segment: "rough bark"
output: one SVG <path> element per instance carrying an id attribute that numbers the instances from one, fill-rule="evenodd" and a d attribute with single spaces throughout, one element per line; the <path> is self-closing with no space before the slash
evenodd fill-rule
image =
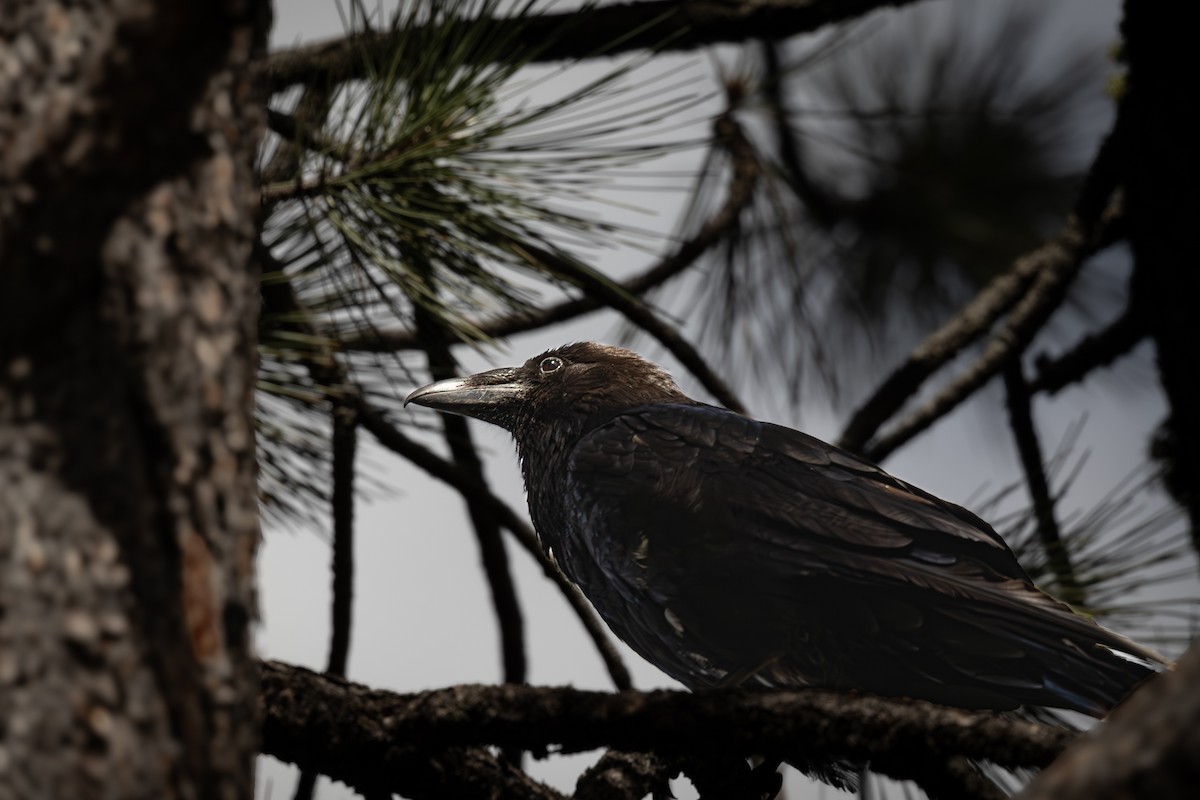
<path id="1" fill-rule="evenodd" d="M 133 0 L 120 3 L 25 3 L 0 6 L 0 225 L 0 672 L 0 798 L 249 798 L 253 790 L 256 672 L 248 636 L 254 609 L 253 561 L 257 539 L 253 419 L 257 277 L 248 266 L 258 203 L 251 167 L 262 119 L 245 67 L 262 52 L 269 10 L 262 2 L 171 3 Z"/>
<path id="2" fill-rule="evenodd" d="M 915 701 L 892 700 L 827 691 L 752 693 L 735 690 L 694 693 L 668 691 L 608 693 L 515 685 L 455 687 L 413 694 L 397 694 L 368 688 L 274 661 L 263 664 L 264 752 L 308 766 L 336 763 L 342 780 L 378 774 L 380 758 L 418 747 L 432 753 L 487 745 L 514 746 L 536 752 L 573 752 L 607 746 L 628 750 L 714 758 L 761 753 L 813 763 L 826 759 L 871 763 L 872 770 L 901 779 L 926 779 L 931 765 L 959 756 L 988 760 L 1004 766 L 1046 766 L 1078 735 L 1074 731 Z M 405 791 L 394 783 L 390 790 Z"/>

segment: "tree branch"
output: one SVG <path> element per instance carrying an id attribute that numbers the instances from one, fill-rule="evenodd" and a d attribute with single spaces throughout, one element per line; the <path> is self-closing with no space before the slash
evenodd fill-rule
<path id="1" fill-rule="evenodd" d="M 949 383 L 934 397 L 863 450 L 867 458 L 880 461 L 955 408 L 1023 352 L 1035 335 L 1061 303 L 1071 282 L 1087 258 L 1114 239 L 1122 218 L 1118 215 L 1095 236 L 1086 236 L 1073 218 L 1058 238 L 1024 258 L 1037 263 L 1036 276 L 1025 294 L 1013 309 L 1004 325 L 988 342 L 979 358 Z"/>
<path id="2" fill-rule="evenodd" d="M 331 513 L 333 522 L 332 571 L 331 638 L 326 670 L 327 674 L 341 677 L 346 675 L 352 624 L 354 578 L 354 485 L 357 444 L 357 410 L 351 405 L 336 402 L 331 412 L 332 422 L 332 482 Z M 302 770 L 292 800 L 308 800 L 313 797 L 318 773 L 311 770 Z"/>
<path id="3" fill-rule="evenodd" d="M 1055 514 L 1055 504 L 1045 472 L 1043 456 L 1033 420 L 1030 393 L 1019 357 L 1004 368 L 1003 375 L 1007 398 L 1010 426 L 1023 468 L 1037 524 L 1037 530 L 1048 564 L 1058 583 L 1058 596 L 1067 603 L 1079 607 L 1086 604 L 1086 596 L 1078 580 L 1063 541 Z"/>
<path id="4" fill-rule="evenodd" d="M 624 316 L 632 323 L 652 336 L 679 360 L 700 382 L 713 397 L 729 409 L 739 413 L 746 413 L 746 408 L 728 384 L 675 328 L 662 319 L 637 296 L 627 294 L 620 285 L 609 282 L 585 268 L 572 258 L 532 244 L 509 239 L 505 245 L 522 254 L 528 261 L 570 281 L 585 292 Z"/>
<path id="5" fill-rule="evenodd" d="M 262 170 L 261 181 L 265 185 L 286 181 L 294 182 L 300 171 L 300 148 L 313 149 L 314 144 L 305 132 L 318 129 L 327 116 L 332 94 L 327 88 L 314 86 L 305 88 L 296 104 L 294 112 L 289 115 L 267 108 L 268 127 L 281 138 L 270 160 Z"/>
<path id="6" fill-rule="evenodd" d="M 400 794 L 413 800 L 443 800 L 447 797 L 485 797 L 500 800 L 563 800 L 563 796 L 480 747 L 449 747 L 431 751 L 412 742 L 403 742 L 390 734 L 385 718 L 357 717 L 362 705 L 338 709 L 338 703 L 353 702 L 349 692 L 327 691 L 312 696 L 307 685 L 291 676 L 298 668 L 269 663 L 263 665 L 262 707 L 266 712 L 262 732 L 262 752 L 302 768 L 307 773 L 319 773 L 346 784 L 365 796 Z M 326 679 L 329 687 L 353 686 Z"/>
<path id="7" fill-rule="evenodd" d="M 1060 237 L 1016 261 L 1008 271 L 996 277 L 947 323 L 922 341 L 909 355 L 905 363 L 891 373 L 872 395 L 852 416 L 838 442 L 840 447 L 861 453 L 875 432 L 912 397 L 926 380 L 957 355 L 960 351 L 985 334 L 995 322 L 1025 296 L 1038 273 L 1049 265 L 1074 256 L 1074 247 L 1065 246 Z"/>
<path id="8" fill-rule="evenodd" d="M 352 622 L 354 566 L 354 489 L 357 443 L 357 409 L 351 404 L 339 403 L 333 408 L 332 458 L 333 580 L 332 603 L 332 631 L 329 655 L 326 670 L 329 674 L 341 676 L 346 675 Z"/>
<path id="9" fill-rule="evenodd" d="M 990 363 L 973 375 L 968 370 L 956 385 L 944 391 L 939 406 L 930 406 L 870 449 L 866 447 L 879 428 L 911 399 L 924 382 L 966 347 L 987 333 L 995 322 L 1027 298 L 1041 294 L 1051 299 L 1066 287 L 1062 280 L 1073 276 L 1084 259 L 1121 234 L 1121 226 L 1106 221 L 1110 199 L 1116 190 L 1124 161 L 1123 142 L 1126 137 L 1126 113 L 1120 108 L 1113 128 L 1101 146 L 1082 187 L 1073 213 L 1056 239 L 1016 260 L 1008 271 L 996 277 L 947 323 L 925 338 L 852 416 L 837 444 L 843 448 L 882 458 L 958 404 L 1003 366 L 1012 349 L 1002 344 L 1001 363 Z M 1025 302 L 1025 313 L 1032 318 L 1015 329 L 1012 320 L 997 340 L 1020 333 L 1026 342 L 1042 323 L 1036 320 L 1054 309 L 1035 302 Z M 1037 321 L 1035 328 L 1027 323 Z"/>
<path id="10" fill-rule="evenodd" d="M 433 754 L 448 748 L 509 745 L 537 752 L 576 752 L 609 746 L 638 751 L 651 750 L 663 756 L 724 756 L 765 752 L 809 762 L 820 759 L 870 763 L 873 770 L 898 779 L 924 779 L 930 764 L 944 764 L 957 757 L 986 760 L 1007 767 L 1041 767 L 1050 763 L 1078 735 L 1074 731 L 915 701 L 895 700 L 818 690 L 771 693 L 719 690 L 695 694 L 677 691 L 612 694 L 520 685 L 460 686 L 408 695 L 375 690 L 277 662 L 263 663 L 263 752 L 295 762 L 322 760 L 317 769 L 336 768 L 344 780 L 357 772 L 378 775 L 377 761 L 387 753 L 416 747 Z"/>
<path id="11" fill-rule="evenodd" d="M 1112 324 L 1098 332 L 1086 336 L 1068 351 L 1054 358 L 1041 354 L 1034 360 L 1037 373 L 1029 388 L 1031 393 L 1044 392 L 1051 396 L 1069 385 L 1082 380 L 1093 370 L 1107 366 L 1130 351 L 1148 335 L 1148 329 L 1144 320 L 1133 308 L 1129 308 Z"/>
<path id="12" fill-rule="evenodd" d="M 578 11 L 540 14 L 529 18 L 502 18 L 493 20 L 488 36 L 540 44 L 529 54 L 534 63 L 612 56 L 645 49 L 661 52 L 691 50 L 710 45 L 754 39 L 780 39 L 820 29 L 827 25 L 857 18 L 877 8 L 907 5 L 914 0 L 757 0 L 751 3 L 732 3 L 713 0 L 680 3 L 675 0 L 651 0 L 647 2 L 619 3 Z M 274 52 L 258 66 L 259 75 L 265 75 L 272 94 L 297 83 L 336 82 L 364 78 L 371 67 L 387 60 L 396 38 L 393 32 L 370 32 Z"/>
<path id="13" fill-rule="evenodd" d="M 651 753 L 632 753 L 609 749 L 596 764 L 584 771 L 576 783 L 574 800 L 640 800 L 648 795 L 669 790 L 669 779 L 680 772 L 679 764 L 674 760 L 664 759 Z"/>
<path id="14" fill-rule="evenodd" d="M 761 45 L 766 75 L 762 83 L 764 96 L 774 132 L 782 173 L 787 184 L 795 195 L 802 201 L 813 221 L 829 231 L 845 216 L 843 209 L 844 203 L 816 181 L 805 164 L 799 140 L 789 123 L 791 113 L 784 95 L 787 73 L 781 62 L 779 45 L 777 41 L 763 41 Z"/>

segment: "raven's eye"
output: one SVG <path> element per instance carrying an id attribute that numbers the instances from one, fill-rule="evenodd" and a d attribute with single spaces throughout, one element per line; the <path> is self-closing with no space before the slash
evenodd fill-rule
<path id="1" fill-rule="evenodd" d="M 554 372 L 560 369 L 565 363 L 558 357 L 551 356 L 543 359 L 540 363 L 539 368 L 542 374 L 546 374 Z"/>

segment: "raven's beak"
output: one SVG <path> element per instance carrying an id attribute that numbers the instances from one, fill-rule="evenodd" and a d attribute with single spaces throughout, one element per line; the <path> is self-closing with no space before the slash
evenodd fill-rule
<path id="1" fill-rule="evenodd" d="M 461 378 L 456 378 L 439 381 L 414 390 L 404 400 L 404 406 L 412 403 L 445 412 L 491 421 L 497 412 L 515 404 L 523 397 L 525 388 L 516 368 L 501 368 Z"/>

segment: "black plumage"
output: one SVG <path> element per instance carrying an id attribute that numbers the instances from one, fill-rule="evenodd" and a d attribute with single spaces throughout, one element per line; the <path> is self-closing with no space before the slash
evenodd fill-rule
<path id="1" fill-rule="evenodd" d="M 533 520 L 544 548 L 582 589 L 614 632 L 649 661 L 691 688 L 744 684 L 778 687 L 813 685 L 924 699 L 958 707 L 1008 709 L 1029 703 L 1103 716 L 1134 686 L 1167 664 L 1160 656 L 1086 619 L 1035 588 L 1003 540 L 977 516 L 896 479 L 869 462 L 797 431 L 689 400 L 663 370 L 624 349 L 584 342 L 544 353 L 519 366 L 433 384 L 413 392 L 407 401 L 492 422 L 512 432 L 518 446 Z"/>

